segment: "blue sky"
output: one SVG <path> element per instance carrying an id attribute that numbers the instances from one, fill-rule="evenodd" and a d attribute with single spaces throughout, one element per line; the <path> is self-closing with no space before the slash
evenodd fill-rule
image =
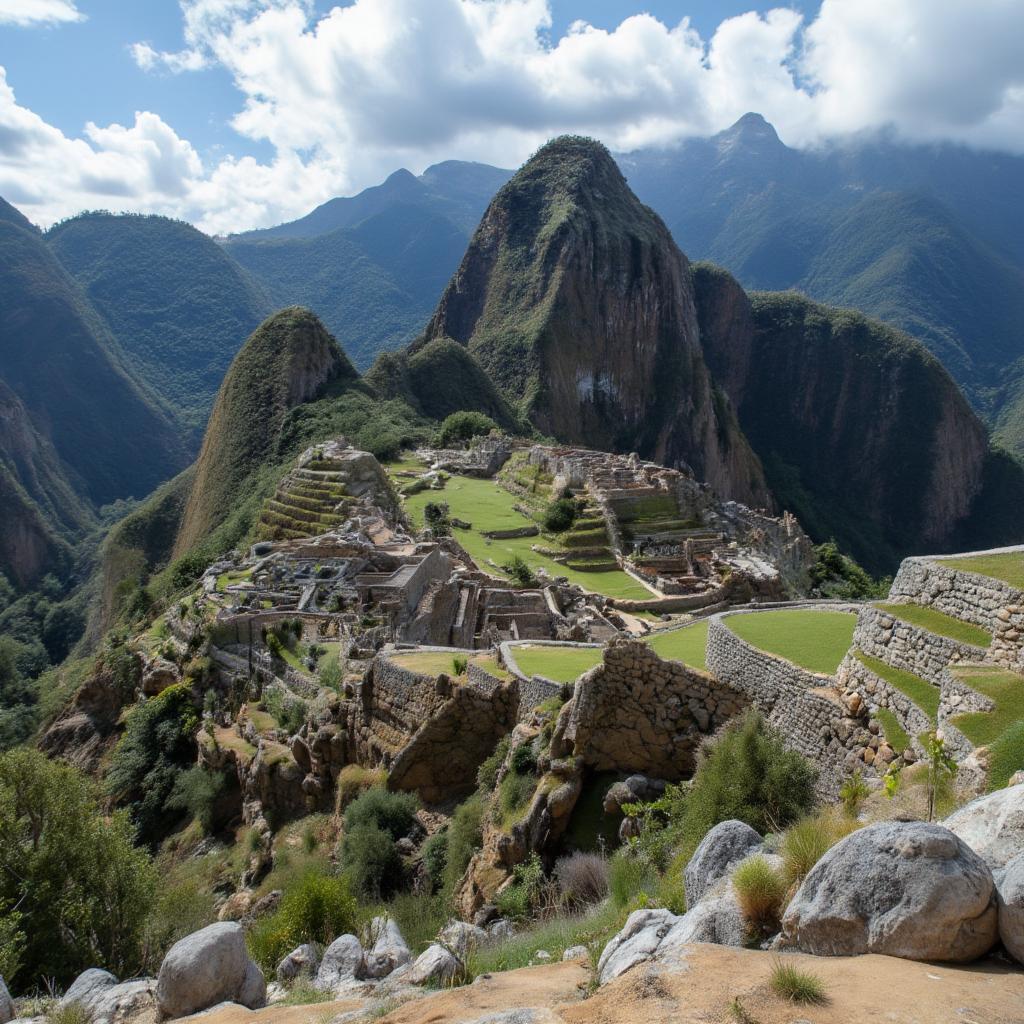
<path id="1" fill-rule="evenodd" d="M 818 146 L 848 135 L 882 129 L 914 141 L 944 140 L 1017 152 L 1024 150 L 1024 2 L 1009 0 L 785 0 L 778 5 L 691 0 L 352 0 L 339 6 L 324 0 L 0 0 L 0 193 L 42 225 L 85 208 L 148 210 L 180 216 L 216 233 L 264 225 L 303 213 L 320 201 L 374 184 L 400 165 L 417 172 L 436 160 L 461 157 L 514 167 L 548 137 L 566 131 L 589 133 L 617 149 L 674 145 L 684 138 L 718 132 L 750 109 L 765 114 L 790 146 Z"/>

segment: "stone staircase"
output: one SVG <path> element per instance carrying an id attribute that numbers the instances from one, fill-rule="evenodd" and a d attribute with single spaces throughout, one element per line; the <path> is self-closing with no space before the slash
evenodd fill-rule
<path id="1" fill-rule="evenodd" d="M 972 757 L 979 770 L 987 770 L 990 785 L 1004 785 L 1009 772 L 1024 767 L 1024 590 L 1016 585 L 1019 571 L 1024 579 L 1024 547 L 996 552 L 905 559 L 885 601 L 862 606 L 851 650 L 840 667 L 836 678 L 848 701 L 863 700 L 882 729 L 883 744 L 864 753 L 866 763 L 892 760 L 886 748 L 910 761 L 924 755 L 921 736 L 940 729 L 948 751 L 961 763 Z M 1003 573 L 1008 581 L 986 573 Z M 873 765 L 884 770 L 885 762 Z"/>

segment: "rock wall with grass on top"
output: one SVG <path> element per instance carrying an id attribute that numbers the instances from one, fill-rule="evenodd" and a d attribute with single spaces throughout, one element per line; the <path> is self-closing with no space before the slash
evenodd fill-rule
<path id="1" fill-rule="evenodd" d="M 662 660 L 646 643 L 617 639 L 606 648 L 604 661 L 578 678 L 572 698 L 561 711 L 552 743 L 552 757 L 576 756 L 595 770 L 637 772 L 659 778 L 680 779 L 692 773 L 695 755 L 702 740 L 742 710 L 749 701 L 735 688 L 679 662 Z"/>
<path id="2" fill-rule="evenodd" d="M 890 614 L 871 605 L 865 605 L 860 610 L 853 640 L 854 647 L 888 664 L 921 677 L 941 688 L 945 669 L 951 664 L 965 662 L 979 662 L 985 659 L 985 649 L 935 634 L 923 628 L 895 618 Z"/>

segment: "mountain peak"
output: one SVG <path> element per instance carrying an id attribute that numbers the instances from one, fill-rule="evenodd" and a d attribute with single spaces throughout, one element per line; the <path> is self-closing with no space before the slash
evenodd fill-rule
<path id="1" fill-rule="evenodd" d="M 730 127 L 716 136 L 720 143 L 731 145 L 741 144 L 746 145 L 759 145 L 783 146 L 774 127 L 761 114 L 754 112 L 747 112 Z"/>

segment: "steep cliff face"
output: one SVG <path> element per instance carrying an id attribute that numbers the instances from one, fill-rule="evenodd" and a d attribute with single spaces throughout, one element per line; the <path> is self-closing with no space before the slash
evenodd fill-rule
<path id="1" fill-rule="evenodd" d="M 294 306 L 272 315 L 251 335 L 232 363 L 217 396 L 195 471 L 195 476 L 175 546 L 175 555 L 187 551 L 226 518 L 239 495 L 240 485 L 272 451 L 288 410 L 323 395 L 331 385 L 341 386 L 358 378 L 356 372 L 331 335 L 310 311 Z"/>
<path id="2" fill-rule="evenodd" d="M 692 286 L 686 260 L 657 216 L 635 198 L 607 150 L 591 140 L 568 137 L 547 144 L 502 188 L 489 207 L 417 348 L 446 336 L 468 347 L 502 390 L 540 431 L 563 440 L 611 450 L 630 451 L 670 464 L 685 463 L 721 493 L 759 506 L 769 501 L 762 470 L 721 394 L 716 394 L 700 349 Z"/>
<path id="3" fill-rule="evenodd" d="M 782 505 L 794 511 L 817 540 L 834 537 L 862 562 L 875 570 L 891 570 L 903 555 L 949 548 L 959 538 L 985 483 L 988 443 L 987 431 L 940 363 L 907 335 L 853 312 L 822 307 L 794 293 L 756 293 L 749 297 L 728 273 L 708 264 L 697 264 L 693 272 L 703 348 L 712 373 L 734 403 L 742 428 L 764 463 L 770 486 Z"/>

